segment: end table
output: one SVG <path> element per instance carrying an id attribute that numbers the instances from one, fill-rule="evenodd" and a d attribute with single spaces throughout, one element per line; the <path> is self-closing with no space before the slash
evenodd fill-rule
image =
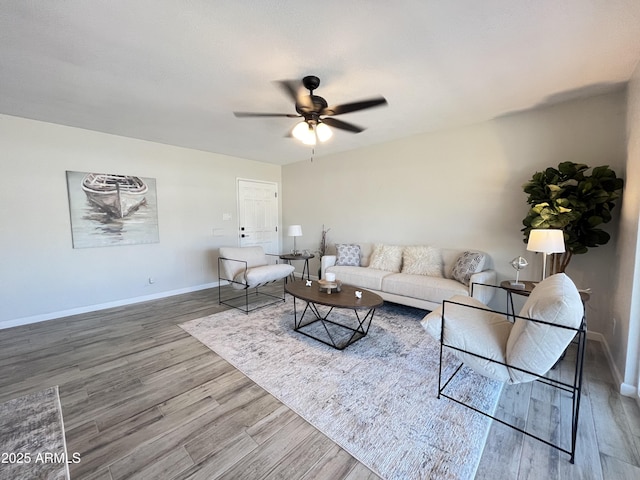
<path id="1" fill-rule="evenodd" d="M 304 261 L 303 269 L 301 279 L 304 279 L 305 271 L 307 275 L 307 280 L 310 280 L 309 259 L 315 258 L 315 254 L 282 254 L 278 257 L 285 261 L 289 264 L 291 264 L 291 261 L 300 260 Z M 292 280 L 296 281 L 295 280 L 295 272 L 291 273 Z"/>
<path id="2" fill-rule="evenodd" d="M 512 285 L 511 280 L 505 280 L 500 283 L 500 288 L 506 290 L 507 294 L 507 315 L 515 315 L 512 295 L 515 294 L 528 297 L 539 282 L 538 281 L 520 280 L 519 283 L 524 284 L 524 288 L 519 288 Z M 580 296 L 583 303 L 584 304 L 589 301 L 590 297 L 589 293 L 585 291 L 579 291 Z"/>

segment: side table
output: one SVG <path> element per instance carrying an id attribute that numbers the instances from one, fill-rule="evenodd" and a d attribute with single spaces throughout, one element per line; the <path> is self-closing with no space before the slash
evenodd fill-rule
<path id="1" fill-rule="evenodd" d="M 507 314 L 513 318 L 515 314 L 513 302 L 513 294 L 528 297 L 539 282 L 536 281 L 522 280 L 518 283 L 524 284 L 524 288 L 519 288 L 515 287 L 511 284 L 512 280 L 505 280 L 500 283 L 500 288 L 506 290 L 507 294 Z M 589 301 L 590 297 L 589 293 L 585 291 L 579 291 L 580 296 L 583 303 L 584 304 Z"/>
<path id="2" fill-rule="evenodd" d="M 300 260 L 304 261 L 303 269 L 301 279 L 304 279 L 305 271 L 307 275 L 307 280 L 310 280 L 309 259 L 315 258 L 315 254 L 280 254 L 279 258 L 285 261 L 289 264 L 291 264 L 291 261 Z M 291 273 L 292 280 L 295 280 L 295 272 Z"/>
<path id="3" fill-rule="evenodd" d="M 512 318 L 515 313 L 513 301 L 513 294 L 515 294 L 523 296 L 528 297 L 534 288 L 539 282 L 524 280 L 519 281 L 519 283 L 524 285 L 524 288 L 521 287 L 519 288 L 512 285 L 511 280 L 505 280 L 500 283 L 500 288 L 507 291 L 507 316 Z"/>

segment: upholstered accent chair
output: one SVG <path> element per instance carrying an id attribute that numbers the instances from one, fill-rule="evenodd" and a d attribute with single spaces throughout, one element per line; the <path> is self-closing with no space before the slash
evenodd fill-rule
<path id="1" fill-rule="evenodd" d="M 582 375 L 586 337 L 586 324 L 583 302 L 575 285 L 566 274 L 562 273 L 547 277 L 534 288 L 518 315 L 493 310 L 473 297 L 455 296 L 445 302 L 422 320 L 423 327 L 440 342 L 440 356 L 438 398 L 442 396 L 472 409 L 570 455 L 570 462 L 574 463 L 582 382 Z M 539 381 L 568 393 L 572 401 L 571 438 L 569 447 L 567 441 L 553 443 L 551 438 L 542 438 L 470 405 L 451 392 L 451 382 L 464 365 L 484 376 L 509 384 Z M 577 343 L 575 362 L 566 361 L 572 370 L 570 375 L 554 374 L 552 369 L 563 358 L 572 341 Z M 451 368 L 451 359 L 461 362 L 456 368 Z"/>
<path id="2" fill-rule="evenodd" d="M 271 304 L 285 301 L 284 285 L 287 277 L 294 271 L 294 267 L 290 265 L 277 263 L 278 256 L 266 254 L 261 246 L 253 246 L 249 247 L 223 247 L 219 248 L 218 269 L 218 282 L 219 304 L 224 304 L 242 310 L 246 313 Z M 282 279 L 283 287 L 281 296 L 259 290 L 260 287 Z M 223 299 L 222 288 L 228 285 L 237 290 L 242 290 L 242 294 Z M 274 257 L 271 263 L 269 257 Z"/>

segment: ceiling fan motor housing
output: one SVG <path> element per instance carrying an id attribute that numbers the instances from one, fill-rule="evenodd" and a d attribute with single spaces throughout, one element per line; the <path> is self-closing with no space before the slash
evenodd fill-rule
<path id="1" fill-rule="evenodd" d="M 297 112 L 304 116 L 310 114 L 314 114 L 319 117 L 321 111 L 328 107 L 327 101 L 322 97 L 314 95 L 308 95 L 309 103 L 302 105 L 297 102 L 295 106 Z"/>
<path id="2" fill-rule="evenodd" d="M 316 76 L 305 76 L 303 79 L 303 84 L 306 89 L 311 91 L 315 90 L 319 87 L 320 83 L 320 79 Z"/>

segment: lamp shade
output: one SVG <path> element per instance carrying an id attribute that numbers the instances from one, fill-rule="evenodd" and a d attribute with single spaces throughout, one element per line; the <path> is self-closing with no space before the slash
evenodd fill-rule
<path id="1" fill-rule="evenodd" d="M 301 141 L 306 145 L 316 145 L 316 135 L 314 131 L 312 126 L 307 123 L 306 121 L 302 121 L 295 126 L 291 132 L 294 137 Z"/>
<path id="2" fill-rule="evenodd" d="M 565 247 L 563 231 L 558 229 L 534 229 L 530 231 L 527 247 L 527 251 L 540 252 L 548 254 L 555 253 L 561 253 L 565 252 Z"/>
<path id="3" fill-rule="evenodd" d="M 291 225 L 288 227 L 288 231 L 287 235 L 293 237 L 302 236 L 302 230 L 301 225 Z"/>
<path id="4" fill-rule="evenodd" d="M 319 123 L 316 127 L 316 132 L 318 139 L 322 142 L 324 142 L 331 138 L 333 133 L 330 127 L 323 123 Z"/>

